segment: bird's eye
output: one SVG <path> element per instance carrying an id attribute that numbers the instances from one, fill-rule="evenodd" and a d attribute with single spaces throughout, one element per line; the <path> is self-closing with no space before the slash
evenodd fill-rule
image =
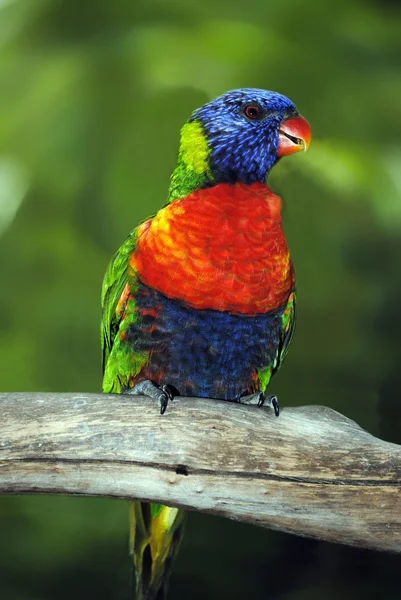
<path id="1" fill-rule="evenodd" d="M 250 105 L 246 105 L 244 108 L 244 112 L 245 116 L 252 120 L 256 120 L 260 118 L 262 114 L 262 110 L 261 110 L 260 106 L 256 105 L 257 104 L 254 104 Z"/>

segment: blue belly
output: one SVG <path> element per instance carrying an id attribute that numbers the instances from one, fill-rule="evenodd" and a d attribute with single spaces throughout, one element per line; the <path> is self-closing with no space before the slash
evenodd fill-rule
<path id="1" fill-rule="evenodd" d="M 194 309 L 179 301 L 171 299 L 141 283 L 134 297 L 138 316 L 137 322 L 130 326 L 127 337 L 127 343 L 131 345 L 133 352 L 149 353 L 149 360 L 135 381 L 148 378 L 157 383 L 166 383 L 175 387 L 181 395 L 218 398 L 233 400 L 241 394 L 249 394 L 258 391 L 258 374 L 262 369 L 273 365 L 279 347 L 282 330 L 281 318 L 284 307 L 264 314 L 250 317 L 234 315 L 227 312 Z M 148 314 L 154 309 L 157 314 Z"/>

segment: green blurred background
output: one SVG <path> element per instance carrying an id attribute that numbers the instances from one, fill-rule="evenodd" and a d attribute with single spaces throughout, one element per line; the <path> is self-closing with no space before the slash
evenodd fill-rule
<path id="1" fill-rule="evenodd" d="M 289 96 L 311 123 L 315 138 L 309 152 L 282 160 L 271 175 L 271 185 L 284 199 L 285 227 L 297 269 L 299 317 L 296 337 L 286 364 L 271 386 L 283 405 L 326 404 L 344 413 L 377 436 L 401 444 L 400 360 L 401 314 L 401 168 L 401 81 L 399 68 L 401 16 L 396 2 L 257 0 L 251 2 L 163 0 L 0 0 L 0 390 L 99 391 L 101 380 L 99 342 L 99 292 L 106 263 L 133 226 L 163 205 L 176 155 L 180 127 L 194 108 L 228 89 L 250 86 L 277 90 Z M 401 597 L 401 558 L 318 542 L 192 513 L 171 584 L 171 598 L 316 600 L 322 598 L 369 599 Z M 127 504 L 121 501 L 41 496 L 0 498 L 0 600 L 128 599 Z"/>

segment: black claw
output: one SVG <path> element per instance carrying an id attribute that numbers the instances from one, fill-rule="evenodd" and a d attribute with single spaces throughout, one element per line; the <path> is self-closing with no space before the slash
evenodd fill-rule
<path id="1" fill-rule="evenodd" d="M 274 410 L 275 416 L 278 417 L 280 412 L 280 409 L 277 396 L 273 395 L 274 396 L 267 396 L 262 392 L 260 392 L 259 400 L 258 403 L 258 407 L 262 407 L 265 403 L 267 399 L 268 400 Z"/>
<path id="2" fill-rule="evenodd" d="M 175 395 L 174 393 L 174 389 L 170 386 L 165 384 L 161 386 L 161 392 L 159 397 L 160 407 L 160 413 L 162 416 L 165 412 L 168 404 L 168 402 L 173 400 Z"/>
<path id="3" fill-rule="evenodd" d="M 264 393 L 260 391 L 258 403 L 258 407 L 262 407 L 263 406 L 266 399 L 266 397 Z"/>
<path id="4" fill-rule="evenodd" d="M 160 409 L 160 414 L 162 415 L 165 413 L 168 403 L 169 398 L 167 393 L 163 390 L 163 393 L 159 395 Z"/>
<path id="5" fill-rule="evenodd" d="M 271 399 L 271 401 L 275 414 L 276 417 L 278 417 L 280 412 L 280 409 L 277 397 L 275 396 L 274 395 Z"/>
<path id="6" fill-rule="evenodd" d="M 172 401 L 174 398 L 174 393 L 171 387 L 171 386 L 164 384 L 161 388 L 168 398 L 168 400 Z"/>
<path id="7" fill-rule="evenodd" d="M 150 380 L 142 380 L 129 389 L 125 388 L 123 389 L 123 393 L 135 395 L 144 395 L 158 402 L 160 409 L 160 413 L 162 416 L 165 412 L 169 401 L 172 401 L 175 395 L 179 395 L 177 390 L 173 386 L 167 385 L 158 386 Z"/>

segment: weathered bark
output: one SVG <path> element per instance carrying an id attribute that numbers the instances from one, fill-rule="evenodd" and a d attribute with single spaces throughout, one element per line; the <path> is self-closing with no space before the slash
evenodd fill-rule
<path id="1" fill-rule="evenodd" d="M 277 419 L 272 410 L 204 399 L 176 398 L 161 417 L 154 402 L 146 398 L 114 395 L 15 393 L 0 395 L 0 493 L 56 493 L 143 499 L 211 513 L 300 535 L 364 547 L 401 552 L 401 447 L 375 438 L 352 421 L 330 409 L 322 407 L 285 408 Z"/>

